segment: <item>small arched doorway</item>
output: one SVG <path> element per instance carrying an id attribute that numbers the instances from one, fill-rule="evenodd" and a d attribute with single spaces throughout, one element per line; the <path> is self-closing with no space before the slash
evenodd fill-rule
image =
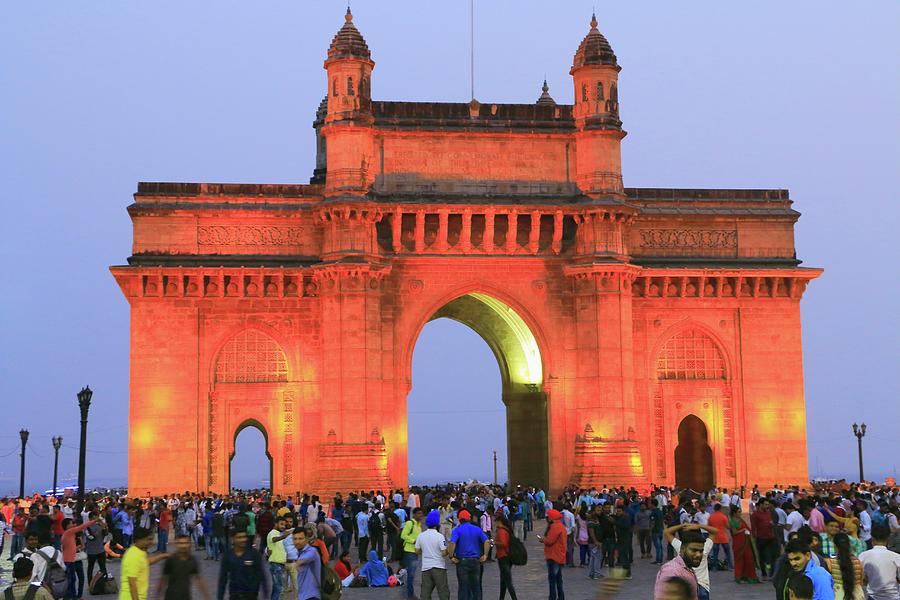
<path id="1" fill-rule="evenodd" d="M 688 415 L 680 423 L 678 429 L 678 444 L 675 449 L 675 474 L 677 487 L 699 491 L 706 491 L 713 487 L 714 481 L 713 454 L 708 442 L 708 434 L 707 427 L 701 419 L 694 415 Z"/>
<path id="2" fill-rule="evenodd" d="M 269 451 L 269 444 L 268 435 L 262 424 L 255 420 L 250 419 L 242 423 L 235 431 L 233 444 L 229 459 L 229 490 L 236 489 L 266 489 L 271 490 L 273 470 L 272 463 L 272 457 Z"/>

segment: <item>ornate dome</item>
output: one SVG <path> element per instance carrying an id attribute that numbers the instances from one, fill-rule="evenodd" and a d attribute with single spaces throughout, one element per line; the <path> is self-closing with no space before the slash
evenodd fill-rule
<path id="1" fill-rule="evenodd" d="M 592 15 L 591 24 L 591 28 L 589 32 L 582 41 L 577 50 L 573 60 L 573 69 L 588 65 L 605 65 L 618 66 L 616 56 L 606 38 L 601 34 L 597 28 L 598 23 L 595 15 Z"/>
<path id="2" fill-rule="evenodd" d="M 353 23 L 351 9 L 348 7 L 345 17 L 345 23 L 334 37 L 327 53 L 328 59 L 357 58 L 362 59 L 371 60 L 371 56 L 370 51 L 365 40 Z"/>

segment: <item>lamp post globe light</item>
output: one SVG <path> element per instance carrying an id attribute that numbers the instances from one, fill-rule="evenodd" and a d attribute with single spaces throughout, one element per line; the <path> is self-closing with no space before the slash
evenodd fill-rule
<path id="1" fill-rule="evenodd" d="M 86 449 L 87 419 L 92 396 L 92 392 L 87 385 L 78 392 L 77 396 L 81 417 L 80 442 L 79 456 L 78 479 L 77 507 L 76 514 L 81 514 L 84 504 Z"/>
<path id="2" fill-rule="evenodd" d="M 53 486 L 53 495 L 56 496 L 57 494 L 58 468 L 58 463 L 59 451 L 61 447 L 62 443 L 62 436 L 52 437 L 52 444 L 55 452 L 54 461 Z"/>
<path id="3" fill-rule="evenodd" d="M 858 443 L 859 478 L 861 484 L 864 480 L 863 458 L 862 449 L 862 440 L 866 432 L 866 424 L 857 425 L 854 421 L 852 425 L 853 434 L 857 437 Z"/>
<path id="4" fill-rule="evenodd" d="M 24 429 L 20 430 L 21 448 L 20 477 L 19 498 L 24 498 L 25 492 L 25 455 L 26 447 L 29 435 L 29 431 Z"/>

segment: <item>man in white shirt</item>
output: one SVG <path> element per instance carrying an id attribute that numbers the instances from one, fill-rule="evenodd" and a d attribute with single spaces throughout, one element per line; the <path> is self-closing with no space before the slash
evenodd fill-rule
<path id="1" fill-rule="evenodd" d="M 793 504 L 788 502 L 783 505 L 782 507 L 787 514 L 785 532 L 785 540 L 786 542 L 790 533 L 798 531 L 806 522 L 802 514 Z"/>
<path id="2" fill-rule="evenodd" d="M 861 541 L 866 543 L 867 548 L 872 548 L 871 538 L 872 539 L 871 531 L 872 525 L 872 520 L 864 504 L 858 501 L 858 506 L 861 510 L 858 517 L 859 519 L 859 527 L 858 536 Z"/>
<path id="3" fill-rule="evenodd" d="M 45 556 L 51 560 L 55 559 L 58 565 L 64 570 L 66 568 L 61 551 L 57 550 L 51 543 L 50 539 L 39 540 L 36 533 L 29 533 L 26 539 L 26 548 L 18 555 L 14 558 L 13 563 L 20 557 L 26 557 L 31 559 L 34 565 L 32 573 L 31 583 L 35 585 L 42 585 L 46 574 L 48 562 L 42 557 Z"/>
<path id="4" fill-rule="evenodd" d="M 872 600 L 895 600 L 900 597 L 900 554 L 889 550 L 886 546 L 890 537 L 890 528 L 884 524 L 874 524 L 871 531 L 873 543 L 873 548 L 861 553 L 858 558 L 862 564 L 865 576 L 867 599 Z"/>
<path id="5" fill-rule="evenodd" d="M 447 552 L 447 543 L 445 538 L 438 530 L 441 519 L 439 510 L 431 510 L 425 520 L 427 529 L 419 534 L 415 543 L 416 552 L 420 556 L 422 577 L 421 592 L 421 598 L 431 600 L 432 590 L 437 589 L 439 600 L 449 600 L 449 591 L 445 559 Z"/>

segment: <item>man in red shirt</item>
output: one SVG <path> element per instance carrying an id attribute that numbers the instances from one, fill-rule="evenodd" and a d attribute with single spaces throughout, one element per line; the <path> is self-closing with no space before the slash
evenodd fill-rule
<path id="1" fill-rule="evenodd" d="M 721 503 L 715 504 L 713 513 L 709 516 L 708 525 L 716 529 L 716 533 L 713 537 L 713 541 L 714 545 L 711 554 L 709 564 L 710 570 L 719 570 L 721 565 L 719 561 L 719 552 L 721 548 L 724 552 L 725 556 L 726 569 L 729 570 L 733 567 L 728 535 L 728 519 L 723 512 Z"/>
<path id="2" fill-rule="evenodd" d="M 562 512 L 551 508 L 547 513 L 548 528 L 544 536 L 538 535 L 537 540 L 544 545 L 544 554 L 548 570 L 549 600 L 556 600 L 564 598 L 563 578 L 562 571 L 566 562 L 567 538 L 567 532 L 565 527 L 562 523 Z"/>
<path id="3" fill-rule="evenodd" d="M 756 542 L 760 565 L 761 578 L 766 581 L 772 573 L 772 569 L 776 560 L 778 548 L 775 537 L 772 506 L 768 499 L 763 499 L 756 510 L 751 516 L 751 530 Z"/>
<path id="4" fill-rule="evenodd" d="M 158 517 L 157 538 L 157 553 L 167 553 L 167 545 L 171 520 L 171 512 L 166 503 L 161 501 L 158 508 L 159 512 Z"/>

